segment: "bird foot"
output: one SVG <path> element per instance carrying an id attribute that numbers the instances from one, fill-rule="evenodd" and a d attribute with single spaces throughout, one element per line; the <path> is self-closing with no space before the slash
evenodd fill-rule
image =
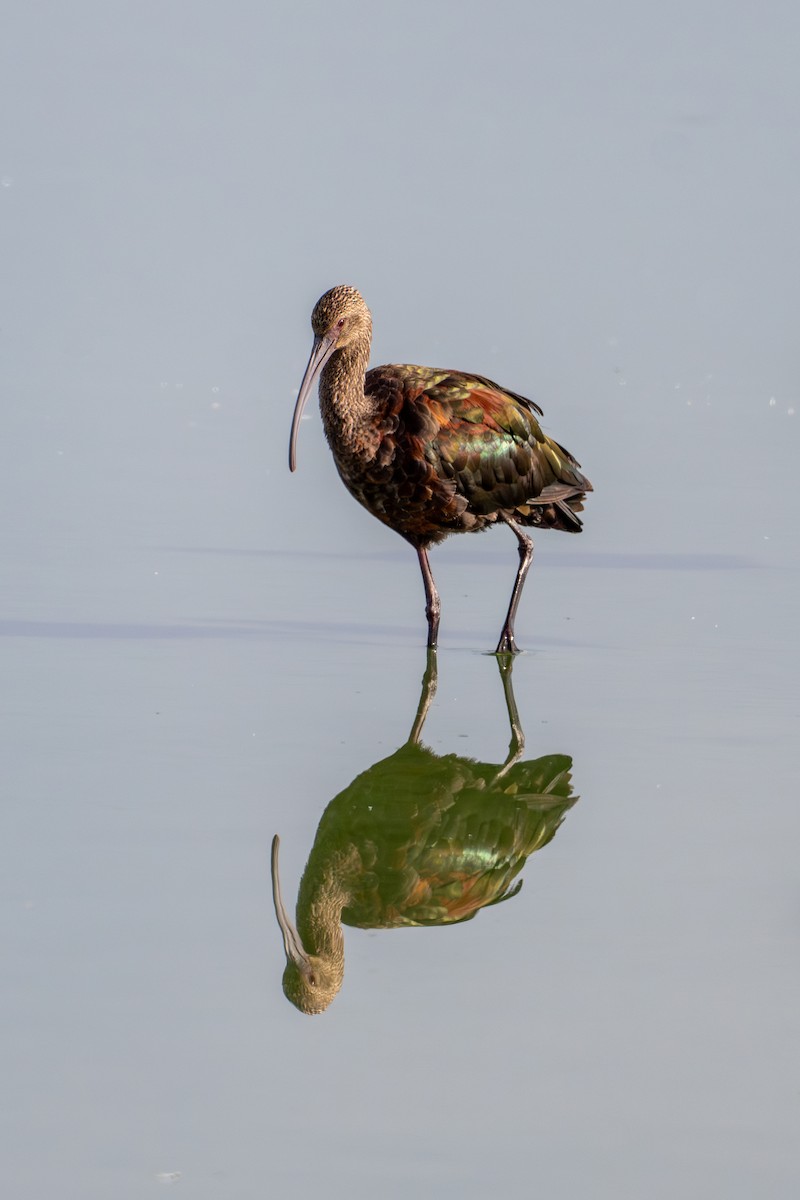
<path id="1" fill-rule="evenodd" d="M 517 654 L 520 652 L 515 641 L 513 631 L 505 627 L 501 634 L 498 644 L 494 653 L 497 655 L 510 654 Z"/>

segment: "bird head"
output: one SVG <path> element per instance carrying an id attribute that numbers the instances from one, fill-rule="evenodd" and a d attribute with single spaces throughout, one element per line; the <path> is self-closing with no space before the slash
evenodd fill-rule
<path id="1" fill-rule="evenodd" d="M 291 427 L 289 459 L 290 470 L 294 471 L 296 467 L 296 441 L 299 424 L 306 402 L 316 379 L 334 352 L 356 343 L 369 343 L 371 339 L 371 314 L 359 292 L 351 286 L 341 285 L 331 289 L 320 298 L 314 308 L 311 320 L 314 339 L 311 355 L 298 394 Z"/>
<path id="2" fill-rule="evenodd" d="M 370 312 L 360 293 L 353 286 L 341 285 L 329 290 L 319 299 L 312 312 L 311 323 L 315 338 L 333 340 L 336 349 L 340 349 L 357 340 L 362 340 L 365 334 L 371 335 L 372 325 Z"/>

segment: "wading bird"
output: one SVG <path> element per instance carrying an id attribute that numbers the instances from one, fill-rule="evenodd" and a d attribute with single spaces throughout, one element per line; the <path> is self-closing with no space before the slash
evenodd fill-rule
<path id="1" fill-rule="evenodd" d="M 295 471 L 297 430 L 308 396 L 317 377 L 323 423 L 339 474 L 348 490 L 371 514 L 398 533 L 416 549 L 424 581 L 429 647 L 436 647 L 441 605 L 426 550 L 454 532 L 478 532 L 501 520 L 511 528 L 518 540 L 519 566 L 496 653 L 515 653 L 514 622 L 525 578 L 533 556 L 533 544 L 521 525 L 580 532 L 584 495 L 593 488 L 570 452 L 543 433 L 537 418 L 543 411 L 533 402 L 480 376 L 412 365 L 383 365 L 367 371 L 372 337 L 371 314 L 357 289 L 340 285 L 323 294 L 312 312 L 313 348 L 298 395 L 291 428 L 289 466 Z"/>
<path id="2" fill-rule="evenodd" d="M 513 882 L 529 856 L 552 840 L 567 811 L 576 801 L 571 785 L 572 758 L 558 754 L 520 762 L 524 743 L 511 684 L 511 657 L 498 659 L 511 730 L 508 756 L 499 766 L 456 755 L 439 756 L 420 743 L 423 724 L 436 687 L 436 652 L 429 650 L 419 706 L 409 738 L 394 754 L 370 767 L 329 803 L 321 819 L 298 892 L 295 924 L 288 915 L 281 893 L 278 864 L 279 838 L 272 843 L 273 899 L 287 959 L 282 984 L 287 998 L 304 1013 L 315 1014 L 327 1008 L 342 986 L 344 974 L 344 924 L 369 929 L 456 924 L 471 919 L 483 908 L 517 895 L 523 881 Z"/>

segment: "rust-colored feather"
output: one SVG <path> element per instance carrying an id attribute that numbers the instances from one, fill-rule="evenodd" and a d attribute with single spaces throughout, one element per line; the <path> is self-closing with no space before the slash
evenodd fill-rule
<path id="1" fill-rule="evenodd" d="M 538 406 L 482 377 L 409 365 L 386 365 L 367 371 L 364 392 L 376 404 L 376 424 L 380 437 L 373 468 L 360 477 L 342 474 L 345 483 L 363 505 L 415 544 L 431 544 L 454 532 L 483 529 L 504 513 L 523 524 L 548 525 L 578 531 L 581 526 L 572 504 L 592 488 L 572 454 L 544 434 L 537 420 Z"/>

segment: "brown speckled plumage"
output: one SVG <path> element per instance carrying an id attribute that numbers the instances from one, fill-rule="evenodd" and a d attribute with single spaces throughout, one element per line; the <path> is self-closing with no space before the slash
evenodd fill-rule
<path id="1" fill-rule="evenodd" d="M 426 549 L 454 532 L 479 531 L 500 520 L 513 528 L 520 546 L 520 566 L 497 652 L 514 651 L 513 621 L 533 547 L 519 525 L 580 532 L 583 499 L 592 486 L 569 451 L 544 434 L 537 418 L 542 415 L 539 406 L 481 376 L 411 365 L 386 365 L 367 370 L 373 325 L 368 307 L 354 287 L 334 287 L 318 301 L 311 318 L 316 343 L 299 394 L 292 431 L 290 463 L 293 470 L 297 424 L 314 378 L 320 373 L 320 406 L 326 434 L 341 478 L 352 495 L 378 519 L 404 537 L 418 552 L 426 589 L 429 646 L 436 645 L 440 605 L 427 560 Z"/>

